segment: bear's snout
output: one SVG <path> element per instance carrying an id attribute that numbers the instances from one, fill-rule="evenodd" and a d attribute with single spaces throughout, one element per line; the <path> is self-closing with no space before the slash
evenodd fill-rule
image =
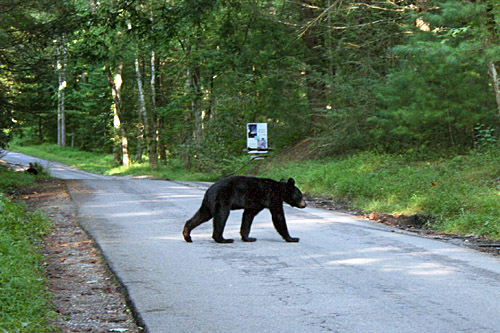
<path id="1" fill-rule="evenodd" d="M 304 199 L 303 199 L 298 203 L 297 207 L 300 208 L 305 208 L 307 205 Z"/>

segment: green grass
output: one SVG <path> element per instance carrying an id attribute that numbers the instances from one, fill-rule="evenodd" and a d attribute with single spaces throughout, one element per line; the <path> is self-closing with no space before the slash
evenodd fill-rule
<path id="1" fill-rule="evenodd" d="M 54 330 L 47 323 L 54 314 L 51 310 L 50 303 L 50 296 L 44 282 L 43 258 L 39 251 L 39 244 L 51 228 L 51 221 L 39 212 L 27 212 L 25 204 L 15 202 L 1 194 L 0 201 L 0 332 L 50 332 Z M 8 171 L 5 167 L 0 167 L 0 193 L 10 192 L 18 184 L 26 185 L 33 181 L 33 177 L 23 173 Z"/>
<path id="2" fill-rule="evenodd" d="M 218 178 L 215 174 L 210 174 L 188 170 L 184 167 L 180 161 L 174 160 L 175 161 L 170 161 L 168 166 L 161 166 L 156 170 L 151 170 L 147 161 L 140 163 L 134 163 L 128 167 L 115 167 L 106 172 L 107 175 L 145 175 L 160 179 L 195 181 L 212 181 Z"/>
<path id="3" fill-rule="evenodd" d="M 461 234 L 475 234 L 500 240 L 500 152 L 493 150 L 487 152 L 472 151 L 468 154 L 428 160 L 420 160 L 402 155 L 367 152 L 326 160 L 287 161 L 283 155 L 261 162 L 258 175 L 277 179 L 294 177 L 302 190 L 307 194 L 324 197 L 346 204 L 353 208 L 367 213 L 374 212 L 403 215 L 411 215 L 418 214 L 429 218 L 433 222 L 428 227 L 440 231 Z M 149 169 L 147 163 L 135 164 L 128 168 L 112 166 L 112 156 L 80 152 L 69 148 L 60 148 L 54 145 L 19 148 L 15 146 L 15 150 L 46 159 L 55 160 L 90 171 L 100 170 L 100 173 L 112 175 L 147 175 L 162 179 L 183 180 L 213 180 L 220 178 L 221 170 L 214 170 L 213 174 L 197 173 L 185 169 L 180 161 L 174 161 L 154 172 Z"/>
<path id="4" fill-rule="evenodd" d="M 87 152 L 68 147 L 60 147 L 54 144 L 43 144 L 45 145 L 29 146 L 11 145 L 9 149 L 18 152 L 47 160 L 59 162 L 82 170 L 94 173 L 108 175 L 144 175 L 162 179 L 179 180 L 204 180 L 208 181 L 218 179 L 216 173 L 212 174 L 202 173 L 186 169 L 179 160 L 170 160 L 167 166 L 160 165 L 158 170 L 150 170 L 148 161 L 138 162 L 133 162 L 129 167 L 117 166 L 113 160 L 113 156 L 110 154 Z"/>
<path id="5" fill-rule="evenodd" d="M 47 160 L 59 162 L 63 164 L 68 165 L 90 172 L 98 174 L 105 174 L 114 167 L 113 155 L 106 155 L 101 153 L 87 152 L 71 148 L 62 148 L 55 144 L 48 144 L 32 146 L 22 146 L 13 144 L 8 148 L 17 152 Z"/>
<path id="6" fill-rule="evenodd" d="M 21 172 L 13 172 L 6 169 L 5 166 L 0 165 L 0 193 L 9 193 L 13 191 L 17 187 L 21 186 L 25 186 L 31 184 L 35 178 L 33 175 L 27 173 Z"/>
<path id="7" fill-rule="evenodd" d="M 300 188 L 308 194 L 330 198 L 338 202 L 348 203 L 353 209 L 358 209 L 364 212 L 373 212 L 410 215 L 417 214 L 432 218 L 434 222 L 428 227 L 445 232 L 482 235 L 500 240 L 500 154 L 496 152 L 483 153 L 473 152 L 467 155 L 452 158 L 429 161 L 415 161 L 403 156 L 366 152 L 357 155 L 326 161 L 303 161 L 283 163 L 275 163 L 271 161 L 261 170 L 261 175 L 276 178 L 295 177 Z"/>

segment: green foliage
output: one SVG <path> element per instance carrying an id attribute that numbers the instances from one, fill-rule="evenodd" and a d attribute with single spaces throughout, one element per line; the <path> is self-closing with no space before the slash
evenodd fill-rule
<path id="1" fill-rule="evenodd" d="M 417 146 L 424 147 L 440 146 L 449 147 L 472 147 L 474 140 L 474 128 L 476 123 L 494 123 L 496 119 L 494 112 L 494 99 L 489 103 L 481 102 L 489 100 L 490 93 L 485 87 L 487 73 L 485 69 L 465 67 L 461 64 L 446 66 L 428 60 L 417 72 L 410 66 L 392 74 L 385 85 L 380 87 L 377 96 L 382 104 L 376 115 L 367 120 L 373 125 L 371 132 L 385 148 L 395 151 Z M 456 85 L 456 82 L 467 80 L 468 84 L 466 89 Z"/>
<path id="2" fill-rule="evenodd" d="M 395 151 L 417 146 L 421 148 L 430 147 L 472 147 L 475 140 L 474 129 L 477 123 L 499 123 L 495 111 L 495 101 L 492 89 L 488 88 L 489 79 L 486 65 L 478 44 L 480 40 L 472 38 L 480 32 L 475 20 L 484 14 L 482 6 L 463 2 L 449 1 L 439 5 L 442 10 L 423 16 L 424 21 L 429 19 L 431 31 L 427 32 L 416 30 L 407 44 L 396 47 L 393 51 L 401 57 L 401 66 L 389 75 L 386 83 L 377 88 L 377 98 L 380 103 L 376 114 L 367 120 L 374 126 L 371 132 L 385 148 Z"/>
<path id="3" fill-rule="evenodd" d="M 457 0 L 413 2 L 331 1 L 250 1 L 221 1 L 185 0 L 172 2 L 150 1 L 78 1 L 56 5 L 27 1 L 13 7 L 14 18 L 0 13 L 0 41 L 5 42 L 0 55 L 0 109 L 5 123 L 0 123 L 0 145 L 11 137 L 16 120 L 16 136 L 29 143 L 55 142 L 57 135 L 58 70 L 54 68 L 64 46 L 67 53 L 66 66 L 65 109 L 68 145 L 88 151 L 112 152 L 115 136 L 110 75 L 123 65 L 119 119 L 128 143 L 129 155 L 141 158 L 142 142 L 150 145 L 151 161 L 169 154 L 184 161 L 187 167 L 200 170 L 224 169 L 244 156 L 244 132 L 239 130 L 248 122 L 268 122 L 271 147 L 279 151 L 309 137 L 318 142 L 318 153 L 325 156 L 372 149 L 389 152 L 440 150 L 462 152 L 478 144 L 476 124 L 486 124 L 497 131 L 488 133 L 494 138 L 498 132 L 499 117 L 487 65 L 500 61 L 497 25 L 500 15 L 500 7 L 491 1 L 475 2 Z M 144 93 L 146 113 L 138 115 L 139 95 L 137 73 Z M 46 33 L 36 35 L 37 29 Z"/>
<path id="4" fill-rule="evenodd" d="M 494 135 L 495 129 L 490 127 L 487 127 L 483 124 L 478 124 L 474 129 L 476 133 L 475 137 L 476 139 L 476 148 L 479 150 L 489 149 L 493 149 L 498 148 L 497 144 L 498 140 L 496 136 Z"/>
<path id="5" fill-rule="evenodd" d="M 48 219 L 37 213 L 26 213 L 25 208 L 14 203 L 2 197 L 0 203 L 1 210 L 0 215 L 0 274 L 0 328 L 6 331 L 30 331 L 49 332 L 53 330 L 46 323 L 55 314 L 50 312 L 49 301 L 50 297 L 44 283 L 42 263 L 43 259 L 38 253 L 36 244 L 50 229 L 50 223 Z"/>
<path id="6" fill-rule="evenodd" d="M 112 146 L 112 142 L 109 136 L 112 128 L 112 115 L 110 111 L 111 98 L 109 86 L 102 69 L 96 68 L 91 71 L 80 68 L 81 64 L 75 64 L 74 69 L 77 74 L 79 71 L 84 72 L 73 85 L 68 86 L 65 90 L 67 140 L 69 145 L 83 150 L 90 151 L 97 150 L 105 152 L 111 152 Z M 49 139 L 48 142 L 54 142 Z"/>
<path id="7" fill-rule="evenodd" d="M 43 258 L 39 253 L 39 244 L 51 229 L 51 221 L 39 212 L 27 212 L 26 207 L 7 198 L 2 196 L 0 202 L 0 329 L 7 332 L 50 332 L 54 329 L 47 324 L 54 315 L 49 304 L 50 296 L 44 282 Z M 33 178 L 23 173 L 9 171 L 2 167 L 0 171 L 0 192 L 10 191 L 14 185 L 25 185 L 31 182 Z"/>
<path id="8" fill-rule="evenodd" d="M 498 124 L 498 118 L 493 90 L 488 87 L 490 80 L 486 64 L 488 60 L 484 48 L 491 47 L 485 44 L 485 27 L 481 20 L 485 20 L 487 15 L 486 6 L 467 2 L 447 1 L 439 3 L 439 9 L 431 11 L 420 16 L 410 15 L 411 20 L 419 19 L 429 23 L 429 31 L 422 31 L 414 27 L 408 43 L 395 47 L 394 52 L 400 59 L 400 67 L 389 74 L 385 83 L 377 85 L 376 94 L 379 103 L 376 114 L 367 120 L 373 126 L 370 132 L 384 149 L 392 151 L 410 150 L 414 147 L 421 149 L 433 147 L 445 148 L 450 147 L 456 150 L 473 147 L 475 140 L 475 124 Z"/>
<path id="9" fill-rule="evenodd" d="M 260 175 L 276 178 L 294 177 L 299 185 L 307 194 L 315 196 L 326 196 L 337 202 L 348 203 L 352 208 L 361 210 L 366 213 L 375 212 L 410 215 L 417 214 L 432 218 L 431 228 L 455 233 L 484 235 L 500 239 L 500 221 L 497 216 L 500 212 L 500 156 L 496 150 L 485 153 L 472 151 L 468 154 L 446 159 L 422 161 L 400 155 L 367 152 L 352 156 L 333 160 L 291 162 L 275 164 L 271 161 Z"/>

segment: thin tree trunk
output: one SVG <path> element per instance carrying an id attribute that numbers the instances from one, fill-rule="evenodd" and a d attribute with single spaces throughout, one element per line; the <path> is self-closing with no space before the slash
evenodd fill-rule
<path id="1" fill-rule="evenodd" d="M 144 124 L 143 113 L 140 104 L 140 102 L 137 103 L 139 104 L 138 111 L 138 122 L 136 128 L 137 126 L 137 140 L 136 157 L 135 157 L 138 162 L 142 161 L 143 150 L 144 142 Z"/>
<path id="2" fill-rule="evenodd" d="M 157 148 L 160 161 L 163 165 L 167 165 L 167 157 L 166 148 L 167 146 L 166 141 L 162 136 L 162 132 L 160 132 L 160 129 L 164 128 L 164 122 L 165 124 L 164 118 L 166 117 L 162 116 L 163 117 L 157 116 L 157 126 L 158 130 L 157 135 L 158 140 L 157 141 Z"/>
<path id="3" fill-rule="evenodd" d="M 139 134 L 138 139 L 137 160 L 141 160 L 144 141 L 145 138 L 148 149 L 148 154 L 150 151 L 149 142 L 148 138 L 149 134 L 148 125 L 148 117 L 146 108 L 145 103 L 144 93 L 142 83 L 142 75 L 140 69 L 139 62 L 139 58 L 140 57 L 136 56 L 135 61 L 135 67 L 136 77 L 138 92 L 138 107 L 139 105 L 138 114 L 139 121 L 138 128 Z"/>
<path id="4" fill-rule="evenodd" d="M 196 63 L 191 74 L 190 87 L 194 95 L 194 99 L 192 101 L 192 110 L 194 118 L 195 125 L 194 134 L 194 138 L 198 143 L 201 139 L 203 134 L 203 118 L 201 100 L 202 102 L 202 94 L 200 86 L 200 66 Z"/>
<path id="5" fill-rule="evenodd" d="M 97 4 L 96 0 L 92 0 L 90 1 L 91 11 L 94 16 L 96 13 Z"/>
<path id="6" fill-rule="evenodd" d="M 497 108 L 500 116 L 500 85 L 498 75 L 498 73 L 495 64 L 491 60 L 488 64 L 489 72 L 492 82 L 493 87 L 495 94 L 497 104 Z"/>
<path id="7" fill-rule="evenodd" d="M 200 65 L 198 62 L 194 62 L 191 66 L 188 67 L 186 82 L 186 88 L 192 96 L 191 99 L 191 112 L 194 122 L 193 139 L 197 142 L 201 141 L 203 134 L 203 122 L 202 103 L 201 76 Z M 201 41 L 201 27 L 196 24 L 195 31 L 195 36 L 194 45 L 191 45 L 188 49 L 188 53 L 194 53 L 200 49 Z"/>
<path id="8" fill-rule="evenodd" d="M 158 153 L 159 141 L 157 117 L 156 102 L 156 57 L 155 52 L 153 49 L 151 52 L 151 78 L 150 82 L 151 90 L 151 108 L 150 123 L 149 127 L 150 131 L 149 156 L 149 164 L 151 169 L 156 170 L 158 167 Z M 155 25 L 154 24 L 154 17 L 153 0 L 150 0 L 150 16 L 151 26 Z"/>
<path id="9" fill-rule="evenodd" d="M 191 92 L 191 72 L 189 66 L 186 70 L 186 77 L 184 85 L 184 95 L 190 96 L 189 95 Z M 191 124 L 193 115 L 193 101 L 191 101 L 189 106 L 186 107 L 190 110 L 190 112 L 186 112 L 184 116 L 184 120 L 187 124 Z M 193 137 L 193 133 L 188 133 L 188 131 L 184 131 L 182 135 L 182 139 L 183 143 L 184 143 Z"/>
<path id="10" fill-rule="evenodd" d="M 57 122 L 57 144 L 62 147 L 66 147 L 66 137 L 65 114 L 65 89 L 67 84 L 66 79 L 66 66 L 67 58 L 66 49 L 64 45 L 64 40 L 60 40 L 60 44 L 58 50 L 57 70 L 58 72 L 58 81 L 59 85 L 58 90 L 58 99 Z"/>
<path id="11" fill-rule="evenodd" d="M 156 61 L 155 52 L 151 50 L 151 79 L 150 83 L 151 87 L 151 100 L 152 104 L 150 122 L 150 141 L 149 148 L 150 146 L 149 155 L 149 164 L 151 169 L 156 170 L 158 167 L 158 148 L 159 144 L 158 139 L 158 128 L 157 124 L 156 103 Z M 151 21 L 152 19 L 152 13 L 151 15 Z"/>
<path id="12" fill-rule="evenodd" d="M 314 68 L 331 70 L 333 75 L 335 70 L 329 61 L 329 57 L 325 60 L 323 54 L 325 46 L 324 42 L 321 38 L 321 34 L 318 27 L 309 23 L 316 21 L 318 18 L 314 1 L 308 0 L 302 0 L 297 3 L 299 16 L 303 22 L 307 22 L 300 36 L 304 42 L 305 46 L 309 49 L 314 56 L 307 59 L 306 62 L 310 69 L 305 71 L 306 92 L 312 114 L 311 113 L 312 129 L 313 131 L 321 128 L 325 125 L 324 116 L 327 86 L 324 80 L 319 80 L 312 69 Z M 327 15 L 328 11 L 322 11 Z"/>
<path id="13" fill-rule="evenodd" d="M 497 0 L 493 1 L 483 1 L 486 6 L 486 14 L 485 27 L 487 33 L 483 39 L 483 47 L 486 48 L 491 47 L 496 45 L 498 38 L 498 28 L 496 24 L 496 19 L 497 17 L 495 8 L 497 5 Z M 488 72 L 490 76 L 496 99 L 498 112 L 500 116 L 500 84 L 498 74 L 495 63 L 492 59 L 488 63 Z"/>
<path id="14" fill-rule="evenodd" d="M 114 137 L 115 145 L 113 153 L 115 161 L 125 166 L 129 166 L 130 162 L 128 151 L 128 140 L 123 125 L 123 118 L 121 112 L 121 108 L 122 100 L 121 96 L 122 74 L 123 64 L 120 64 L 114 74 L 112 72 L 109 66 L 106 66 L 108 77 L 108 81 L 112 90 L 113 106 L 113 122 L 115 133 Z M 120 147 L 121 149 L 121 157 L 120 154 Z"/>

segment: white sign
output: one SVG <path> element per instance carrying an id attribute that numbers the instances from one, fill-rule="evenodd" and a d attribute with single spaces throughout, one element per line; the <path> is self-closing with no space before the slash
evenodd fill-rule
<path id="1" fill-rule="evenodd" d="M 267 123 L 247 123 L 247 148 L 250 153 L 263 153 L 267 152 L 268 146 L 267 127 Z"/>

